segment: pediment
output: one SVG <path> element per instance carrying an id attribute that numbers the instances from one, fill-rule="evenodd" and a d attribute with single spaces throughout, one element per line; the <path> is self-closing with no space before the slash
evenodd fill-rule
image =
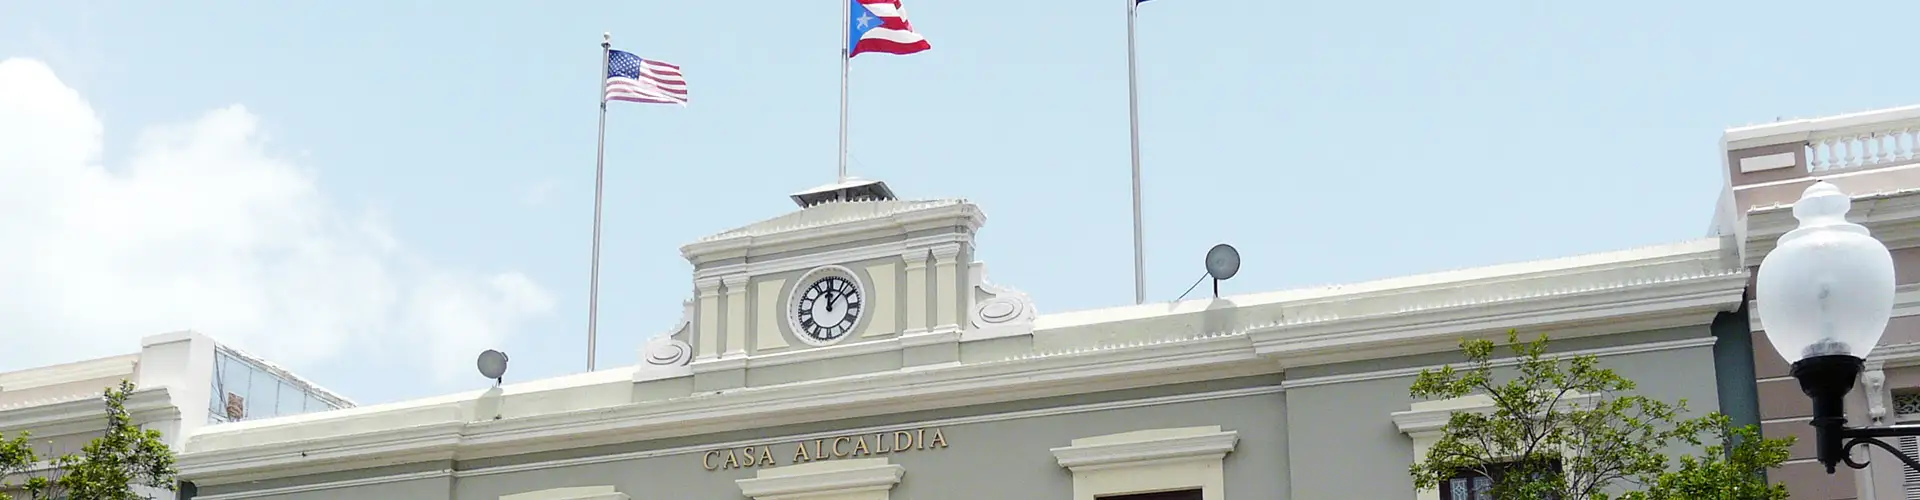
<path id="1" fill-rule="evenodd" d="M 690 259 L 713 252 L 749 246 L 760 246 L 793 242 L 865 231 L 880 233 L 893 229 L 910 229 L 917 223 L 937 223 L 956 218 L 976 230 L 984 221 L 984 215 L 974 206 L 961 199 L 933 199 L 929 200 L 867 200 L 823 203 L 705 237 L 682 247 L 682 254 Z"/>

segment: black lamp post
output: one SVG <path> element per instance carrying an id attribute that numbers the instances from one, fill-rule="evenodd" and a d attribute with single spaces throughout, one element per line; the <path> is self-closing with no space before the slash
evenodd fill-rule
<path id="1" fill-rule="evenodd" d="M 1920 436 L 1920 428 L 1855 428 L 1846 426 L 1844 398 L 1857 382 L 1867 355 L 1878 343 L 1888 323 L 1895 294 L 1894 269 L 1889 250 L 1862 226 L 1845 221 L 1852 200 L 1824 180 L 1808 188 L 1792 208 L 1799 227 L 1781 236 L 1778 246 L 1761 263 L 1756 282 L 1757 308 L 1765 334 L 1784 359 L 1792 363 L 1791 372 L 1812 401 L 1816 456 L 1831 475 L 1840 462 L 1858 470 L 1868 464 L 1851 459 L 1850 450 L 1861 445 L 1879 446 L 1919 472 L 1920 463 L 1879 437 Z"/>

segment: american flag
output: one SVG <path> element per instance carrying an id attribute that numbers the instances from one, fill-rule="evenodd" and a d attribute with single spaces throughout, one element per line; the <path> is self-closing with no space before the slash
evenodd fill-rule
<path id="1" fill-rule="evenodd" d="M 631 53 L 619 50 L 609 50 L 604 99 L 611 101 L 626 101 L 630 102 L 685 105 L 689 102 L 686 82 L 679 66 L 655 60 L 645 60 Z"/>
<path id="2" fill-rule="evenodd" d="M 912 28 L 901 0 L 846 0 L 851 2 L 848 45 L 848 58 L 870 52 L 903 55 L 916 53 L 930 49 L 929 42 Z"/>

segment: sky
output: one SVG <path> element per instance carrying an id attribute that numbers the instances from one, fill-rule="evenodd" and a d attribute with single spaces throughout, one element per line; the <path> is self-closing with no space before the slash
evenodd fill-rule
<path id="1" fill-rule="evenodd" d="M 279 2 L 0 1 L 0 363 L 1 371 L 136 351 L 143 336 L 190 328 L 272 360 L 364 404 L 485 387 L 472 362 L 483 348 L 511 353 L 508 382 L 584 371 L 600 35 L 610 31 L 615 47 L 684 67 L 692 101 L 686 108 L 615 103 L 607 118 L 605 209 L 598 356 L 602 370 L 634 364 L 644 340 L 672 328 L 693 288 L 681 244 L 795 209 L 785 195 L 835 180 L 840 5 L 834 1 L 478 3 L 394 1 Z M 1268 291 L 1653 245 L 1705 236 L 1721 184 L 1717 139 L 1727 127 L 1920 103 L 1904 20 L 1920 17 L 1920 3 L 1689 2 L 1156 0 L 1140 7 L 1138 41 L 1148 300 L 1171 301 L 1203 274 L 1202 255 L 1216 242 L 1236 245 L 1245 264 L 1223 293 Z M 1124 1 L 906 0 L 913 23 L 934 48 L 914 56 L 862 55 L 851 64 L 851 174 L 885 180 L 904 198 L 969 198 L 990 216 L 977 241 L 992 280 L 1031 293 L 1043 313 L 1125 305 L 1133 302 Z"/>

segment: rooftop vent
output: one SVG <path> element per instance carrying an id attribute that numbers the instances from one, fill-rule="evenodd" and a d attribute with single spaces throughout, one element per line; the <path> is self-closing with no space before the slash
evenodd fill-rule
<path id="1" fill-rule="evenodd" d="M 806 208 L 823 203 L 837 201 L 873 201 L 898 199 L 884 181 L 849 178 L 841 182 L 820 186 L 790 195 L 791 199 L 802 208 Z"/>

